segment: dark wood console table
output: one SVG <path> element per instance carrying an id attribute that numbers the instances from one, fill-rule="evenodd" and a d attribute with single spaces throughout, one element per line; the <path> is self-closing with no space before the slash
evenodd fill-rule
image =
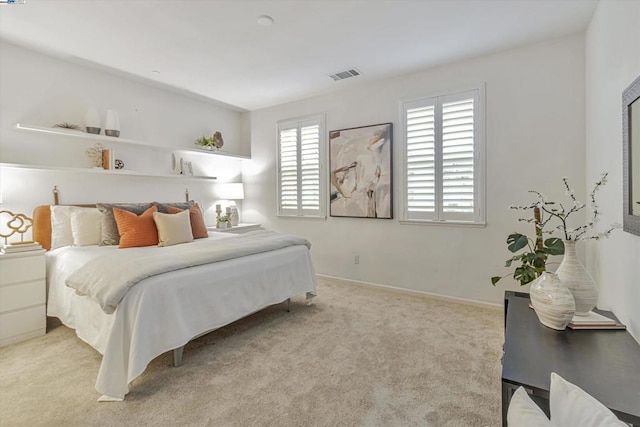
<path id="1" fill-rule="evenodd" d="M 507 291 L 505 295 L 505 337 L 502 376 L 502 425 L 506 426 L 506 415 L 509 402 L 513 393 L 519 386 L 523 386 L 535 402 L 549 415 L 550 372 L 555 372 L 568 381 L 580 387 L 610 409 L 620 420 L 635 426 L 640 426 L 640 346 L 626 330 L 573 330 L 557 331 L 543 326 L 538 320 L 534 311 L 528 307 L 529 294 Z M 598 311 L 602 314 L 615 318 L 610 312 Z"/>

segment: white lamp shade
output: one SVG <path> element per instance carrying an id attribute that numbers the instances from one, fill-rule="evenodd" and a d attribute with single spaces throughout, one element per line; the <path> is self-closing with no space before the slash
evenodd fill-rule
<path id="1" fill-rule="evenodd" d="M 225 200 L 240 200 L 244 199 L 244 192 L 242 183 L 221 183 L 216 185 L 215 190 L 215 194 L 218 199 Z"/>
<path id="2" fill-rule="evenodd" d="M 105 129 L 108 130 L 114 130 L 119 131 L 120 127 L 119 116 L 117 112 L 113 110 L 108 110 L 106 114 L 105 125 Z"/>

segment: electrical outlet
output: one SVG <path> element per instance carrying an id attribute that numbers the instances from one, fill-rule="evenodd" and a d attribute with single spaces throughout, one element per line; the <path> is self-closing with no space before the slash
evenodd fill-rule
<path id="1" fill-rule="evenodd" d="M 358 253 L 354 253 L 353 256 L 353 261 L 355 265 L 359 264 L 359 255 Z"/>

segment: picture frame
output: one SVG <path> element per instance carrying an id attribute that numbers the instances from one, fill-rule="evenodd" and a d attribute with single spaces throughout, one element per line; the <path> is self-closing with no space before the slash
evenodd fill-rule
<path id="1" fill-rule="evenodd" d="M 393 219 L 393 187 L 392 154 L 393 124 L 391 122 L 329 131 L 330 166 L 329 170 L 330 182 L 330 217 L 336 217 Z"/>
<path id="2" fill-rule="evenodd" d="M 640 236 L 640 75 L 624 90 L 622 96 L 623 160 L 623 231 Z"/>

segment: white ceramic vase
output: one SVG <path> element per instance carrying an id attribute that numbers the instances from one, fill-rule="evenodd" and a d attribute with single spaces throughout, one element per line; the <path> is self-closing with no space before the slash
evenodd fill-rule
<path id="1" fill-rule="evenodd" d="M 598 291 L 595 282 L 577 257 L 575 245 L 576 241 L 564 241 L 565 250 L 564 257 L 556 272 L 560 279 L 572 293 L 575 301 L 576 315 L 586 315 L 597 305 L 598 297 Z"/>
<path id="2" fill-rule="evenodd" d="M 119 116 L 117 112 L 113 110 L 107 110 L 105 122 L 105 134 L 108 136 L 119 137 L 120 133 L 120 127 Z"/>
<path id="3" fill-rule="evenodd" d="M 237 207 L 234 203 L 231 207 L 229 216 L 230 220 L 232 226 L 237 226 L 239 222 L 239 214 L 237 208 Z"/>
<path id="4" fill-rule="evenodd" d="M 92 105 L 85 114 L 85 125 L 87 133 L 95 134 L 99 134 L 101 129 L 101 119 L 98 111 L 95 106 Z"/>
<path id="5" fill-rule="evenodd" d="M 545 272 L 531 283 L 530 292 L 530 298 L 536 314 L 540 322 L 547 327 L 557 330 L 564 330 L 572 318 L 575 312 L 575 302 L 572 294 L 566 286 L 561 281 L 556 274 Z"/>

